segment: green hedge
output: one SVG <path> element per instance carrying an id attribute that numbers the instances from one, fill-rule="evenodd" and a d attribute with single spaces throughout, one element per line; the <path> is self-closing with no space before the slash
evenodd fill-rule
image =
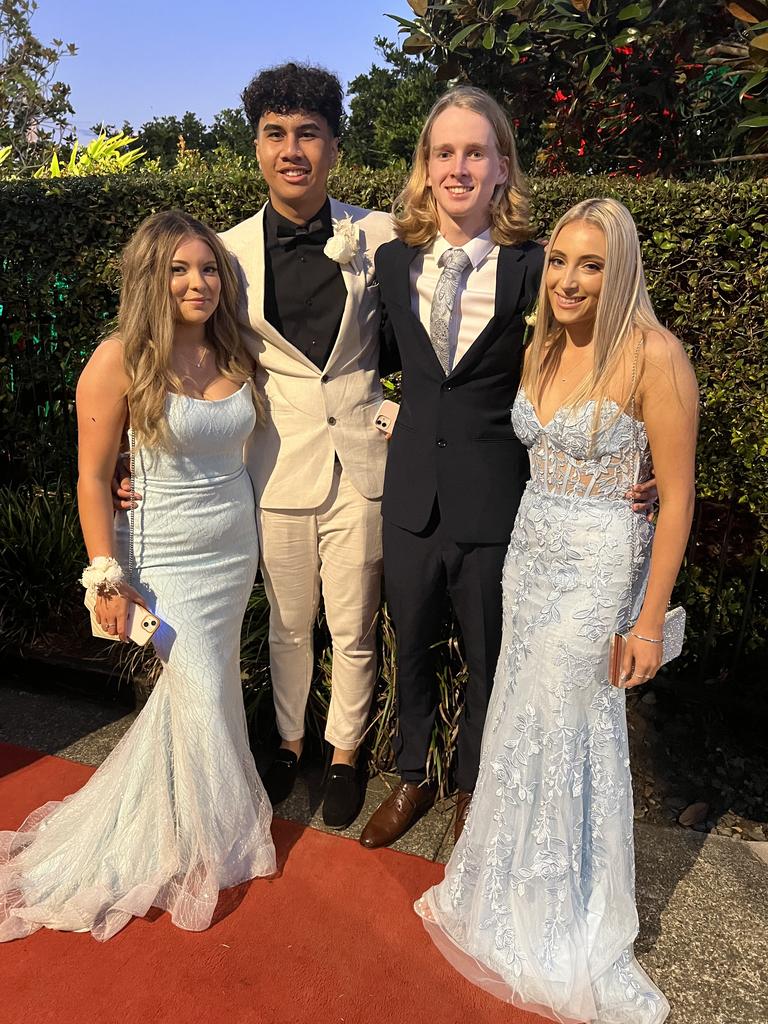
<path id="1" fill-rule="evenodd" d="M 573 202 L 595 195 L 613 195 L 632 209 L 640 230 L 649 285 L 658 315 L 687 344 L 703 393 L 698 485 L 700 512 L 696 541 L 682 578 L 682 589 L 690 614 L 689 664 L 706 648 L 709 655 L 698 667 L 711 676 L 732 665 L 736 647 L 756 655 L 768 623 L 765 580 L 768 426 L 768 182 L 677 182 L 606 178 L 561 177 L 533 180 L 533 212 L 542 235 Z M 265 199 L 264 183 L 245 162 L 210 168 L 192 158 L 168 174 L 138 172 L 116 177 L 0 182 L 1 300 L 0 327 L 0 484 L 48 486 L 59 478 L 73 480 L 75 443 L 71 396 L 79 370 L 114 315 L 118 296 L 117 253 L 141 219 L 152 211 L 178 205 L 221 230 L 254 213 Z M 334 173 L 330 191 L 342 201 L 387 210 L 402 184 L 402 171 L 342 167 Z M 450 690 L 461 676 L 460 652 L 449 643 L 453 661 L 445 681 Z M 449 747 L 456 700 L 446 698 L 443 744 Z M 391 706 L 384 706 L 383 736 L 391 726 Z M 259 644 L 259 668 L 254 660 L 254 674 L 263 676 L 264 650 Z M 322 685 L 315 693 L 320 714 L 324 702 Z"/>

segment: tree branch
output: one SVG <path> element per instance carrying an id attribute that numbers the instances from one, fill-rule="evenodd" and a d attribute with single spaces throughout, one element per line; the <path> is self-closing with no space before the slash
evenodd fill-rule
<path id="1" fill-rule="evenodd" d="M 768 159 L 768 153 L 761 153 L 757 154 L 751 154 L 731 156 L 704 160 L 696 161 L 697 164 L 718 164 L 728 162 L 760 160 L 764 160 Z"/>

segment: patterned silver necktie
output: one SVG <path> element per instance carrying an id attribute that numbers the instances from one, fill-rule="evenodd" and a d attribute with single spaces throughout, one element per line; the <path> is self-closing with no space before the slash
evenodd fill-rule
<path id="1" fill-rule="evenodd" d="M 430 317 L 430 338 L 437 357 L 446 375 L 450 372 L 449 322 L 461 280 L 464 272 L 471 262 L 469 257 L 462 248 L 451 248 L 445 252 L 442 259 L 443 269 L 436 286 L 432 301 Z"/>

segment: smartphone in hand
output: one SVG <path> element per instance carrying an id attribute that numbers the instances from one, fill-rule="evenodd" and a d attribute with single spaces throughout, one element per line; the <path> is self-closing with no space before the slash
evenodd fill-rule
<path id="1" fill-rule="evenodd" d="M 376 412 L 374 420 L 375 427 L 387 436 L 391 436 L 399 410 L 399 405 L 391 400 L 385 399 L 381 403 Z"/>
<path id="2" fill-rule="evenodd" d="M 126 625 L 126 634 L 130 640 L 141 646 L 145 645 L 150 640 L 161 624 L 161 620 L 156 615 L 140 605 L 131 602 L 128 611 Z M 86 592 L 84 603 L 90 613 L 92 634 L 96 637 L 115 641 L 120 638 L 108 632 L 102 628 L 95 616 L 95 597 Z"/>

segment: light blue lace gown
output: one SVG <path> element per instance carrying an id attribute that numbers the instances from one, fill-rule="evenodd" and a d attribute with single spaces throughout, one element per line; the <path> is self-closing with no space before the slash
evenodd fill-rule
<path id="1" fill-rule="evenodd" d="M 669 1013 L 668 1003 L 635 960 L 632 945 L 639 927 L 634 895 L 633 809 L 624 692 L 606 682 L 610 634 L 629 625 L 640 610 L 653 531 L 642 515 L 633 512 L 624 494 L 634 481 L 648 477 L 648 446 L 644 428 L 608 401 L 601 409 L 601 430 L 590 447 L 594 403 L 575 411 L 561 408 L 545 427 L 522 390 L 511 413 L 514 430 L 529 450 L 531 475 L 517 516 L 503 572 L 504 625 L 500 656 L 484 734 L 480 771 L 466 826 L 447 866 L 444 882 L 429 890 L 415 905 L 432 937 L 445 956 L 472 981 L 502 999 L 565 1024 L 659 1024 Z M 630 565 L 633 540 L 637 563 L 633 581 Z"/>
<path id="2" fill-rule="evenodd" d="M 100 941 L 111 937 L 135 915 L 145 915 L 152 905 L 168 910 L 177 926 L 194 931 L 209 926 L 221 889 L 275 871 L 275 855 L 270 832 L 271 810 L 248 745 L 240 677 L 239 649 L 241 624 L 259 561 L 253 491 L 243 463 L 243 444 L 253 429 L 255 413 L 248 385 L 231 396 L 217 401 L 199 401 L 184 395 L 167 396 L 168 422 L 175 442 L 173 453 L 140 448 L 136 454 L 135 487 L 144 496 L 134 521 L 135 585 L 164 623 L 153 640 L 164 670 L 140 716 L 87 784 L 62 802 L 46 804 L 31 815 L 18 832 L 0 832 L 0 941 L 20 937 L 42 927 L 64 930 L 89 930 Z M 118 516 L 117 537 L 121 563 L 126 566 L 129 533 L 126 514 Z"/>

